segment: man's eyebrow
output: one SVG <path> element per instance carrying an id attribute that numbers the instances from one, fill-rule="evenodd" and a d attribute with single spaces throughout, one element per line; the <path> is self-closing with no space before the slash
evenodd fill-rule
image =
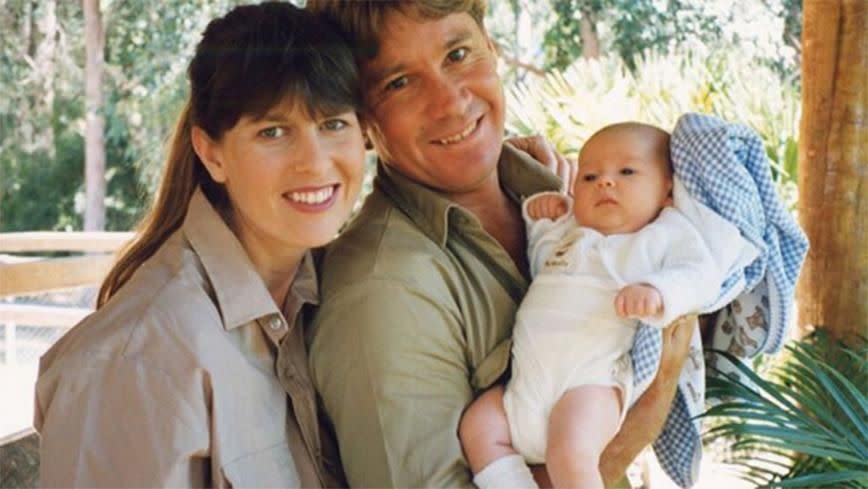
<path id="1" fill-rule="evenodd" d="M 391 66 L 387 66 L 379 69 L 374 69 L 368 77 L 368 84 L 375 85 L 392 76 L 405 70 L 407 68 L 403 63 Z M 442 46 L 444 51 L 450 50 L 461 44 L 465 43 L 473 37 L 472 31 L 468 29 L 461 29 L 450 36 L 446 43 Z"/>
<path id="2" fill-rule="evenodd" d="M 401 64 L 398 64 L 375 70 L 367 77 L 369 85 L 377 85 L 386 79 L 391 78 L 395 74 L 401 72 L 405 70 L 405 65 Z"/>
<path id="3" fill-rule="evenodd" d="M 461 44 L 468 42 L 473 36 L 473 32 L 468 29 L 462 29 L 452 34 L 449 39 L 444 46 L 444 50 L 449 50 Z"/>

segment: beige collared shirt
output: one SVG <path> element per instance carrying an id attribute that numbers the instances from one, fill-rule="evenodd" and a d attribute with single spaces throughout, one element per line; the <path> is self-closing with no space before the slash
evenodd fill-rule
<path id="1" fill-rule="evenodd" d="M 301 314 L 303 305 L 318 303 L 316 277 L 310 254 L 304 259 L 282 309 L 278 309 L 238 241 L 200 191 L 195 192 L 184 224 L 137 272 L 107 305 L 81 322 L 42 357 L 36 391 L 35 427 L 41 434 L 41 483 L 43 487 L 319 487 L 332 481 L 323 479 L 315 395 L 308 373 Z"/>

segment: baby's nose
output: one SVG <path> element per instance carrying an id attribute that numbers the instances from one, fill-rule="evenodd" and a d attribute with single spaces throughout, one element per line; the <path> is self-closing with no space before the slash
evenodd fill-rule
<path id="1" fill-rule="evenodd" d="M 607 176 L 602 176 L 598 178 L 597 183 L 598 181 L 598 186 L 603 187 L 610 187 L 614 186 L 614 181 L 611 177 Z"/>

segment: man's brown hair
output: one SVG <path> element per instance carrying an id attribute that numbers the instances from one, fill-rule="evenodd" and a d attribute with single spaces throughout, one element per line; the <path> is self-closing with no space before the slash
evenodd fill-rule
<path id="1" fill-rule="evenodd" d="M 486 0 L 352 0 L 308 0 L 305 8 L 315 13 L 324 15 L 337 24 L 352 47 L 358 60 L 362 61 L 374 58 L 379 50 L 378 33 L 383 29 L 383 19 L 391 12 L 395 11 L 421 19 L 438 19 L 454 13 L 468 13 L 482 30 L 485 31 L 483 21 L 487 4 Z"/>

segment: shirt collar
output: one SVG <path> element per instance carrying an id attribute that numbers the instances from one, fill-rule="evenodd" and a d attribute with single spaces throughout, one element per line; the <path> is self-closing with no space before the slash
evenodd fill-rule
<path id="1" fill-rule="evenodd" d="M 462 208 L 441 194 L 410 179 L 378 160 L 375 186 L 389 196 L 403 212 L 410 216 L 416 225 L 431 239 L 444 247 L 448 236 L 450 210 Z M 519 202 L 524 198 L 538 192 L 560 189 L 560 181 L 556 175 L 526 153 L 504 143 L 498 164 L 498 169 L 500 182 L 511 198 Z"/>
<path id="2" fill-rule="evenodd" d="M 266 287 L 237 238 L 201 191 L 197 189 L 191 199 L 182 228 L 183 233 L 201 262 L 212 287 L 226 330 L 233 329 L 256 319 L 279 312 Z M 318 303 L 318 289 L 313 260 L 308 252 L 299 266 L 289 292 L 305 302 Z"/>

